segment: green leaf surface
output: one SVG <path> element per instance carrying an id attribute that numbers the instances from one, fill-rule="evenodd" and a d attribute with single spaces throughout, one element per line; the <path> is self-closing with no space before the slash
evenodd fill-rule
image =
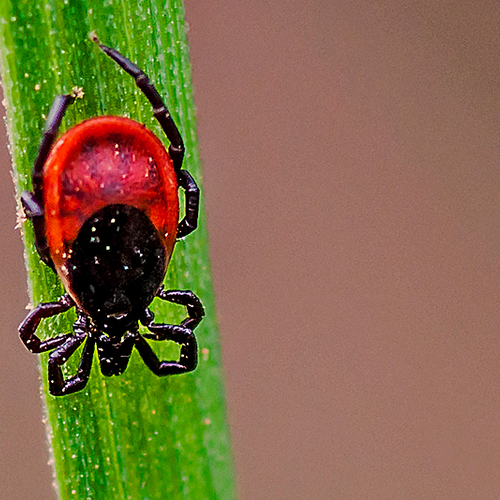
<path id="1" fill-rule="evenodd" d="M 104 378 L 95 355 L 89 383 L 85 389 L 73 395 L 53 397 L 47 391 L 47 354 L 40 356 L 46 406 L 47 425 L 57 485 L 61 499 L 234 499 L 233 469 L 222 382 L 221 359 L 209 260 L 205 218 L 202 209 L 199 229 L 176 245 L 165 282 L 167 289 L 192 289 L 203 301 L 207 314 L 196 331 L 200 352 L 198 369 L 189 374 L 160 378 L 151 374 L 135 351 L 125 373 L 118 377 Z M 145 70 L 168 105 L 186 143 L 185 167 L 202 184 L 197 144 L 189 58 L 182 2 L 178 0 L 55 0 L 50 1 L 2 0 L 0 4 L 0 53 L 7 122 L 17 192 L 31 188 L 30 176 L 46 116 L 55 95 L 70 92 L 73 87 L 82 87 L 85 95 L 67 110 L 61 132 L 84 119 L 98 115 L 124 115 L 144 123 L 169 145 L 152 114 L 151 107 L 132 80 L 88 38 L 93 31 L 103 43 L 117 49 Z M 31 224 L 23 223 L 29 286 L 33 304 L 55 300 L 64 292 L 58 279 L 50 269 L 41 263 L 34 249 Z M 73 311 L 42 322 L 38 332 L 43 339 L 71 331 L 75 316 Z M 157 322 L 178 323 L 186 316 L 184 308 L 155 299 L 152 306 Z M 162 360 L 178 354 L 178 346 L 156 341 L 153 347 Z M 81 351 L 77 351 L 65 366 L 65 377 L 75 373 Z"/>

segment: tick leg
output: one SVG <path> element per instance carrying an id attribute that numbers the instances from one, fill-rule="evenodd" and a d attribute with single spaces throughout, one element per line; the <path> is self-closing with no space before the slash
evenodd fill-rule
<path id="1" fill-rule="evenodd" d="M 41 194 L 41 190 L 43 177 L 43 168 L 48 157 L 54 142 L 57 136 L 60 125 L 67 109 L 74 101 L 76 96 L 74 94 L 59 95 L 55 97 L 45 124 L 44 132 L 33 167 L 33 186 L 35 194 L 38 198 Z"/>
<path id="2" fill-rule="evenodd" d="M 43 215 L 43 195 L 42 191 L 43 179 L 43 168 L 51 150 L 59 129 L 60 124 L 69 105 L 73 103 L 75 99 L 75 94 L 67 94 L 55 97 L 45 124 L 44 132 L 33 167 L 32 176 L 33 193 L 29 192 L 22 193 L 21 200 L 27 218 L 32 220 L 35 236 L 35 245 L 42 261 L 52 267 L 53 265 L 49 252 L 45 234 L 45 227 Z"/>
<path id="3" fill-rule="evenodd" d="M 153 108 L 153 114 L 160 124 L 170 143 L 169 150 L 169 154 L 173 162 L 179 185 L 185 190 L 186 206 L 186 215 L 179 225 L 177 237 L 180 238 L 186 236 L 194 230 L 197 226 L 199 199 L 199 191 L 195 182 L 189 173 L 185 170 L 181 170 L 185 150 L 182 138 L 178 129 L 166 105 L 147 75 L 137 66 L 113 48 L 100 44 L 95 36 L 94 41 L 98 43 L 99 47 L 123 69 L 134 78 L 136 84 L 151 104 Z"/>
<path id="4" fill-rule="evenodd" d="M 76 392 L 84 388 L 88 381 L 92 364 L 95 341 L 92 337 L 87 337 L 87 341 L 84 347 L 78 370 L 74 376 L 65 380 L 62 373 L 61 366 L 65 364 L 69 358 L 83 342 L 86 337 L 86 332 L 80 331 L 75 335 L 68 339 L 65 343 L 50 354 L 48 365 L 49 391 L 52 395 L 57 396 L 69 394 Z"/>
<path id="5" fill-rule="evenodd" d="M 177 175 L 179 184 L 185 191 L 185 216 L 179 224 L 177 231 L 177 239 L 182 238 L 186 236 L 196 229 L 197 225 L 199 208 L 199 189 L 196 183 L 187 170 L 181 170 Z"/>
<path id="6" fill-rule="evenodd" d="M 153 114 L 160 124 L 170 142 L 169 153 L 172 159 L 176 172 L 180 171 L 184 155 L 184 146 L 182 138 L 179 131 L 164 102 L 147 75 L 136 65 L 116 50 L 107 46 L 100 44 L 95 36 L 93 39 L 103 51 L 130 75 L 134 78 L 136 85 L 140 89 L 151 104 L 153 108 Z"/>
<path id="7" fill-rule="evenodd" d="M 198 325 L 205 314 L 203 306 L 200 300 L 193 292 L 185 290 L 165 290 L 162 285 L 157 293 L 157 297 L 173 303 L 186 306 L 187 310 L 188 316 L 181 324 L 180 326 L 194 330 Z"/>
<path id="8" fill-rule="evenodd" d="M 147 322 L 145 326 L 150 330 L 150 334 L 139 335 L 136 344 L 136 348 L 147 366 L 157 375 L 164 375 L 177 374 L 192 371 L 197 367 L 197 342 L 193 331 L 204 316 L 204 310 L 200 300 L 191 291 L 175 290 L 165 290 L 161 286 L 156 297 L 187 307 L 188 317 L 179 325 L 157 324 L 153 323 L 153 314 L 146 315 Z M 150 339 L 159 341 L 166 340 L 174 341 L 181 346 L 180 361 L 160 361 L 145 339 Z"/>
<path id="9" fill-rule="evenodd" d="M 192 330 L 180 326 L 157 324 L 152 324 L 147 328 L 154 333 L 150 337 L 159 340 L 171 340 L 181 345 L 180 359 L 177 361 L 160 361 L 159 359 L 143 336 L 139 335 L 135 345 L 137 350 L 148 368 L 154 373 L 159 376 L 171 375 L 185 373 L 194 370 L 197 365 L 197 344 L 196 339 Z"/>
<path id="10" fill-rule="evenodd" d="M 42 217 L 44 214 L 43 208 L 40 202 L 36 196 L 31 192 L 25 191 L 21 193 L 21 201 L 23 209 L 25 214 L 28 219 L 33 220 L 38 217 Z"/>
<path id="11" fill-rule="evenodd" d="M 65 312 L 75 305 L 69 295 L 65 294 L 57 302 L 47 303 L 41 303 L 29 313 L 19 327 L 20 338 L 28 349 L 33 353 L 40 353 L 57 348 L 64 344 L 73 335 L 69 334 L 62 335 L 43 341 L 35 334 L 37 328 L 41 320 Z"/>

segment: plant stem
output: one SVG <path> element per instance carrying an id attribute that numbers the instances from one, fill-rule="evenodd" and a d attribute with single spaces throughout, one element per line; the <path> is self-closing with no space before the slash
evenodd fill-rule
<path id="1" fill-rule="evenodd" d="M 222 382 L 220 351 L 209 262 L 205 218 L 202 209 L 199 229 L 177 244 L 165 282 L 168 288 L 191 289 L 203 300 L 207 315 L 196 331 L 200 349 L 199 365 L 194 373 L 159 379 L 147 369 L 137 353 L 133 353 L 129 367 L 121 377 L 104 378 L 100 372 L 96 356 L 87 388 L 77 394 L 54 398 L 47 391 L 47 354 L 40 356 L 46 406 L 47 426 L 57 486 L 61 499 L 223 499 L 234 499 L 233 469 Z M 125 115 L 144 123 L 162 139 L 162 131 L 153 118 L 151 107 L 130 78 L 102 53 L 88 37 L 94 31 L 102 42 L 117 49 L 145 70 L 167 103 L 186 143 L 185 168 L 201 183 L 187 41 L 182 0 L 50 0 L 1 0 L 0 5 L 0 55 L 8 129 L 17 193 L 31 188 L 31 170 L 40 140 L 45 118 L 55 95 L 69 92 L 75 86 L 84 88 L 85 97 L 70 107 L 61 127 L 66 129 L 84 119 L 99 115 Z M 55 300 L 64 292 L 55 274 L 39 260 L 34 248 L 32 226 L 26 222 L 23 227 L 30 292 L 34 304 Z M 67 313 L 43 322 L 37 332 L 43 339 L 71 331 L 75 313 Z M 183 308 L 156 300 L 151 304 L 158 322 L 177 323 L 183 318 Z M 155 343 L 154 348 L 162 360 L 178 353 L 172 345 Z M 76 370 L 80 350 L 68 362 L 66 377 Z"/>

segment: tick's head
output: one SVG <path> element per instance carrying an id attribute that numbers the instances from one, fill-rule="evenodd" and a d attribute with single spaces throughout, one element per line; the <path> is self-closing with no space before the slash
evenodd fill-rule
<path id="1" fill-rule="evenodd" d="M 125 333 L 138 319 L 151 302 L 163 280 L 166 270 L 166 251 L 158 232 L 150 220 L 141 210 L 129 205 L 108 205 L 94 214 L 82 227 L 72 247 L 71 257 L 67 262 L 71 292 L 79 306 L 89 315 L 96 326 L 106 332 L 114 333 L 118 332 Z"/>
<path id="2" fill-rule="evenodd" d="M 137 303 L 132 303 L 129 297 L 118 292 L 114 294 L 110 301 L 105 302 L 99 307 L 94 306 L 90 314 L 92 321 L 98 330 L 106 332 L 111 336 L 121 336 L 135 325 L 144 309 L 149 304 Z"/>

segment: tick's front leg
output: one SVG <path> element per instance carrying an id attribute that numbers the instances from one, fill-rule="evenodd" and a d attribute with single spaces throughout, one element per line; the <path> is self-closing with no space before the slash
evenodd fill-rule
<path id="1" fill-rule="evenodd" d="M 73 300 L 65 293 L 57 302 L 45 303 L 40 304 L 28 314 L 19 327 L 20 338 L 28 349 L 33 353 L 39 353 L 54 349 L 64 344 L 73 335 L 69 334 L 60 335 L 56 337 L 43 341 L 38 337 L 35 333 L 42 319 L 48 318 L 67 311 L 74 306 Z"/>
<path id="2" fill-rule="evenodd" d="M 64 379 L 61 368 L 81 344 L 85 340 L 86 332 L 81 331 L 69 339 L 61 346 L 55 350 L 50 354 L 48 366 L 49 387 L 49 391 L 52 395 L 57 396 L 70 394 L 78 391 L 84 388 L 89 379 L 95 342 L 93 338 L 89 337 L 87 339 L 76 375 L 64 381 Z"/>
<path id="3" fill-rule="evenodd" d="M 179 374 L 191 371 L 195 369 L 197 365 L 197 343 L 196 338 L 192 330 L 181 326 L 162 324 L 152 324 L 147 327 L 154 335 L 149 335 L 139 336 L 136 342 L 136 348 L 147 366 L 154 373 L 159 376 Z M 157 340 L 169 340 L 173 341 L 181 346 L 180 359 L 177 361 L 173 360 L 169 361 L 160 361 L 144 337 L 151 338 Z"/>
<path id="4" fill-rule="evenodd" d="M 200 300 L 193 292 L 186 290 L 165 290 L 162 285 L 157 293 L 157 297 L 173 303 L 186 306 L 188 316 L 181 324 L 180 326 L 194 330 L 200 322 L 205 314 L 203 306 Z"/>

